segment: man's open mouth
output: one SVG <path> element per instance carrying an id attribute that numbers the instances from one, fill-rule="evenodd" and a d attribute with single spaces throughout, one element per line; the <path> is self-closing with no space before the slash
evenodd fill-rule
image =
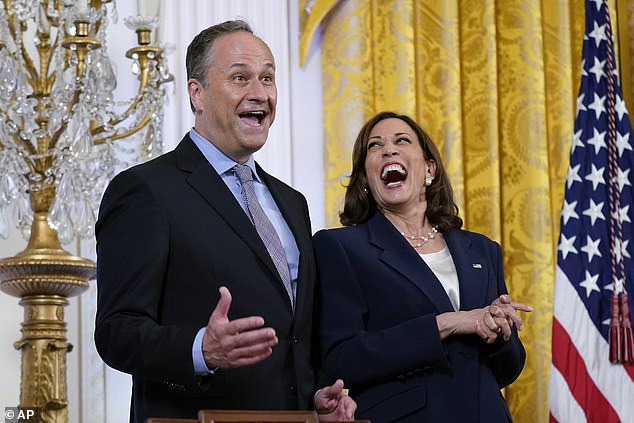
<path id="1" fill-rule="evenodd" d="M 254 111 L 248 111 L 239 113 L 240 119 L 246 123 L 252 126 L 260 126 L 266 116 L 266 112 L 262 110 L 258 110 Z"/>

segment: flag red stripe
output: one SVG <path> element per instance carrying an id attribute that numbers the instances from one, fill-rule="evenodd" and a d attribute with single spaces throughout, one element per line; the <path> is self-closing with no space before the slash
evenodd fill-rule
<path id="1" fill-rule="evenodd" d="M 552 360 L 553 364 L 560 372 L 566 380 L 573 396 L 585 412 L 588 422 L 617 423 L 621 422 L 615 410 L 595 385 L 587 370 L 586 366 L 578 351 L 565 330 L 556 318 L 553 319 L 552 346 Z"/>
<path id="2" fill-rule="evenodd" d="M 549 423 L 560 423 L 553 417 L 552 413 L 549 413 Z"/>

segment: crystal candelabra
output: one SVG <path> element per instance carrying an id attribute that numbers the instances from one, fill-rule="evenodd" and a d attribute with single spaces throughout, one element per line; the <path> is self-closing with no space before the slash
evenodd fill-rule
<path id="1" fill-rule="evenodd" d="M 149 158 L 161 152 L 162 113 L 165 96 L 164 84 L 173 78 L 168 71 L 162 48 L 151 44 L 151 30 L 159 23 L 157 18 L 134 17 L 126 20 L 126 25 L 137 32 L 138 44 L 125 53 L 132 61 L 132 72 L 138 79 L 138 93 L 127 101 L 114 101 L 116 79 L 106 46 L 105 37 L 109 19 L 116 18 L 116 8 L 112 0 L 0 0 L 0 236 L 7 238 L 11 219 L 29 240 L 26 249 L 12 257 L 0 259 L 0 290 L 20 298 L 24 311 L 21 340 L 14 345 L 22 354 L 20 406 L 39 408 L 42 422 L 66 422 L 68 418 L 66 379 L 66 354 L 73 346 L 67 342 L 64 309 L 68 297 L 84 292 L 96 271 L 92 261 L 69 254 L 61 245 L 77 237 L 92 237 L 96 213 L 103 189 L 116 171 L 136 161 Z"/>

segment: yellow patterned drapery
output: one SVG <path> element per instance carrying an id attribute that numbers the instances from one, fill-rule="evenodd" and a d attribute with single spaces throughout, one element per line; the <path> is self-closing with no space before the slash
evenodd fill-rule
<path id="1" fill-rule="evenodd" d="M 327 226 L 338 226 L 338 211 L 342 208 L 344 187 L 350 171 L 351 148 L 359 128 L 371 115 L 382 110 L 392 110 L 413 115 L 438 143 L 455 190 L 466 229 L 484 233 L 502 243 L 506 278 L 513 298 L 532 305 L 536 310 L 525 318 L 525 330 L 520 334 L 527 350 L 527 364 L 520 378 L 504 392 L 516 422 L 547 422 L 553 289 L 559 222 L 579 81 L 584 14 L 584 0 L 299 0 L 302 13 L 302 61 L 307 56 L 312 36 L 321 24 L 321 34 L 325 159 L 325 205 Z M 619 65 L 626 103 L 631 111 L 634 85 L 634 2 L 609 0 L 620 49 Z"/>

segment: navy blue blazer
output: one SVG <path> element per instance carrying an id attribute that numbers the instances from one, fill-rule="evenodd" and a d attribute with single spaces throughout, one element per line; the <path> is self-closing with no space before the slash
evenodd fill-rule
<path id="1" fill-rule="evenodd" d="M 508 422 L 511 418 L 500 389 L 518 378 L 525 361 L 525 351 L 515 330 L 507 343 L 501 337 L 492 344 L 487 344 L 476 335 L 453 335 L 441 341 L 436 321 L 437 314 L 454 311 L 446 293 L 435 275 L 418 254 L 381 213 L 376 213 L 367 223 L 349 227 L 320 231 L 313 238 L 318 266 L 318 296 L 319 329 L 324 367 L 329 376 L 342 378 L 350 389 L 350 394 L 358 403 L 356 418 L 369 419 L 374 423 L 395 422 Z M 485 307 L 507 290 L 503 275 L 501 249 L 498 244 L 482 235 L 462 230 L 453 230 L 444 236 L 457 270 L 460 287 L 460 310 L 468 310 Z"/>

